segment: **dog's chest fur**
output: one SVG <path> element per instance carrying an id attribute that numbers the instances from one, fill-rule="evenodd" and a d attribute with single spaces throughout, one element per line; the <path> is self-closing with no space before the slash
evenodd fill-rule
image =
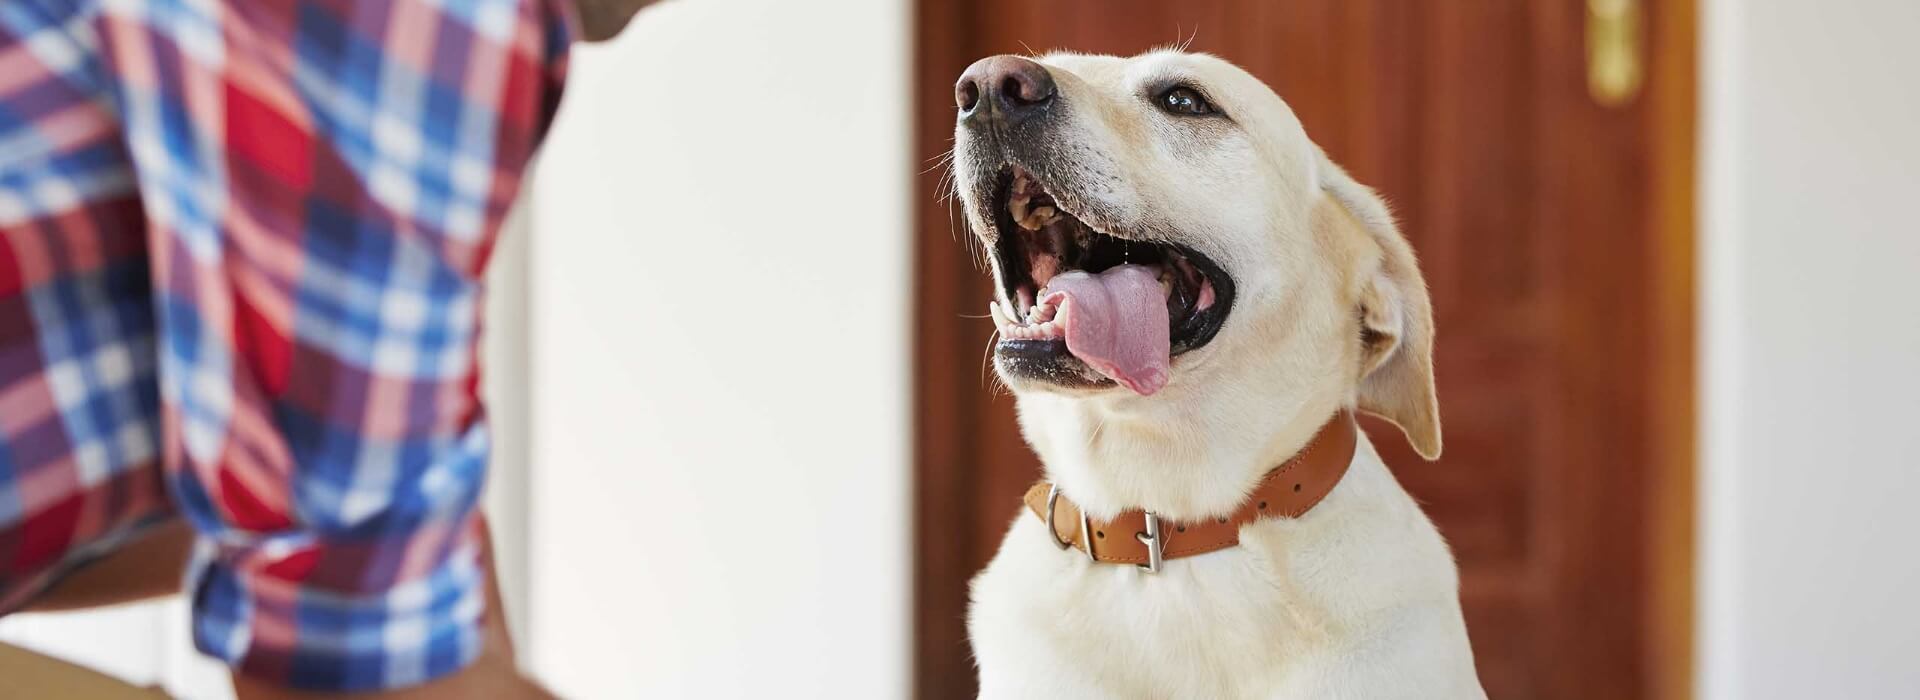
<path id="1" fill-rule="evenodd" d="M 1301 519 L 1263 521 L 1245 528 L 1240 547 L 1170 562 L 1156 575 L 1122 565 L 1090 563 L 1082 552 L 1055 548 L 1037 518 L 1023 510 L 994 561 L 973 583 L 970 629 L 981 670 L 982 697 L 1251 698 L 1480 698 L 1458 605 L 1455 569 L 1437 532 L 1362 438 L 1349 474 L 1326 500 Z"/>

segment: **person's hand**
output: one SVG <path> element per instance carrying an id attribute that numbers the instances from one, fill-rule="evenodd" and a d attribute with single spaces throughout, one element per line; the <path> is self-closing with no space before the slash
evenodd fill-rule
<path id="1" fill-rule="evenodd" d="M 639 10 L 655 0 L 573 0 L 582 29 L 582 39 L 591 42 L 603 41 L 617 36 Z"/>

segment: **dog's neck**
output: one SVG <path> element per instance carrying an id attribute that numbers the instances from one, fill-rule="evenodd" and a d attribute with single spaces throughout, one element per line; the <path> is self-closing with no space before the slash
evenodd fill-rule
<path id="1" fill-rule="evenodd" d="M 1270 397 L 1249 393 L 1181 402 L 1180 386 L 1170 386 L 1151 401 L 1128 396 L 1104 401 L 1045 393 L 1019 396 L 1022 427 L 1042 461 L 1048 477 L 1093 517 L 1110 517 L 1126 509 L 1152 510 L 1174 520 L 1218 517 L 1235 511 L 1258 480 L 1303 448 L 1328 418 L 1349 405 L 1348 397 L 1335 392 L 1302 393 L 1305 398 L 1289 406 L 1275 406 Z M 1165 415 L 1170 407 L 1181 407 L 1181 415 Z"/>

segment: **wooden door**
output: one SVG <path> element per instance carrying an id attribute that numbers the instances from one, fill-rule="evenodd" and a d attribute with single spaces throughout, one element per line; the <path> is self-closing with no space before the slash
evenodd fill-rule
<path id="1" fill-rule="evenodd" d="M 1690 0 L 1626 0 L 1639 19 L 1646 83 L 1625 105 L 1601 106 L 1588 91 L 1586 0 L 921 0 L 918 19 L 917 147 L 929 164 L 952 144 L 952 80 L 981 56 L 1058 48 L 1127 54 L 1183 40 L 1242 65 L 1274 86 L 1332 157 L 1389 198 L 1421 258 L 1438 316 L 1437 370 L 1447 453 L 1438 464 L 1420 461 L 1389 426 L 1367 423 L 1389 464 L 1437 523 L 1460 562 L 1465 611 L 1483 682 L 1492 698 L 1607 699 L 1685 696 L 1687 687 L 1691 494 L 1691 157 L 1693 8 Z M 1015 429 L 1010 402 L 984 379 L 989 324 L 977 319 L 990 287 L 957 238 L 968 234 L 937 198 L 936 172 L 923 177 L 917 270 L 917 377 L 916 692 L 922 698 L 973 697 L 974 671 L 964 632 L 965 582 L 990 558 L 1039 467 Z"/>

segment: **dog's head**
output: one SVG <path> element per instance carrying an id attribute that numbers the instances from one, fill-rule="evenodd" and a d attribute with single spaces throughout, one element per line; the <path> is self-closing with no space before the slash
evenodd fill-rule
<path id="1" fill-rule="evenodd" d="M 994 351 L 997 372 L 1022 401 L 1096 403 L 1104 414 L 1131 414 L 1162 422 L 1203 415 L 1208 405 L 1231 404 L 1235 410 L 1293 411 L 1352 404 L 1399 424 L 1420 455 L 1437 457 L 1441 444 L 1431 362 L 1433 330 L 1429 299 L 1411 250 L 1378 197 L 1330 162 L 1308 138 L 1289 107 L 1258 79 L 1225 61 L 1205 55 L 1157 51 L 1130 58 L 1068 54 L 985 58 L 968 69 L 955 87 L 959 111 L 953 164 L 957 192 L 999 284 L 990 308 L 1000 335 Z"/>

